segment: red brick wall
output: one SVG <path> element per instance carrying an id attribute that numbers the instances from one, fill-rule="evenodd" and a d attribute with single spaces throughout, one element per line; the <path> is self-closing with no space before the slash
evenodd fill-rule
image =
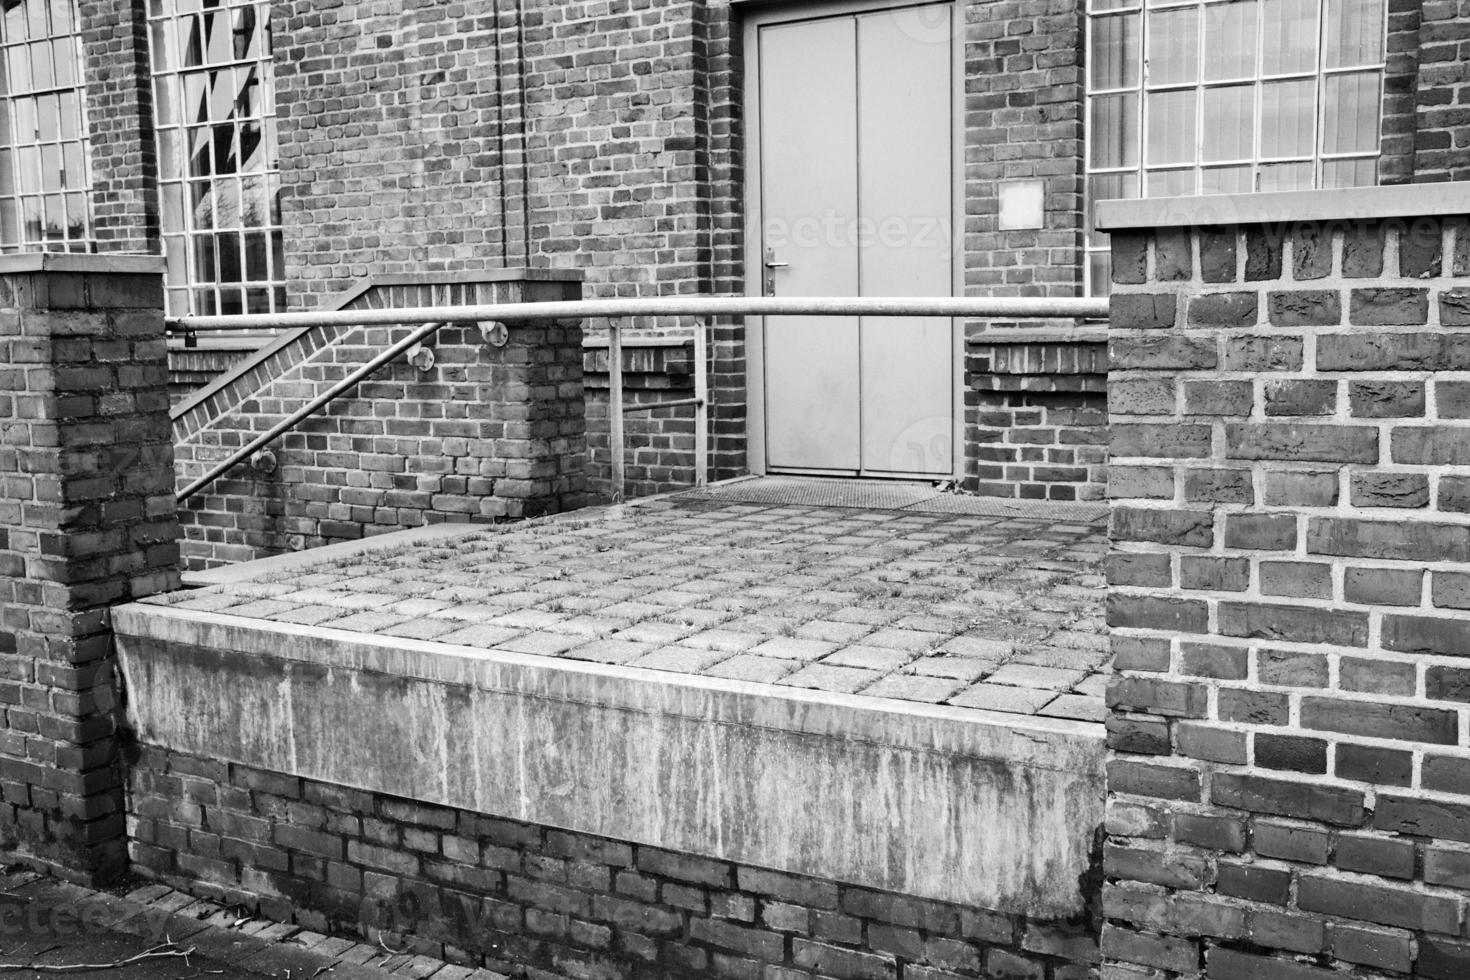
<path id="1" fill-rule="evenodd" d="M 130 775 L 128 805 L 135 832 L 130 846 L 135 869 L 187 891 L 324 931 L 373 938 L 382 930 L 396 947 L 517 976 L 595 977 L 604 980 L 674 980 L 687 977 L 823 977 L 835 980 L 952 980 L 968 977 L 1013 977 L 1028 980 L 1085 980 L 1097 958 L 1097 942 L 1085 923 L 1042 922 L 1025 916 L 951 905 L 391 797 L 144 746 Z"/>
<path id="2" fill-rule="evenodd" d="M 92 210 L 98 251 L 156 252 L 160 251 L 156 153 L 152 134 L 153 120 L 145 0 L 82 0 L 77 4 L 83 39 L 84 72 L 92 174 Z"/>
<path id="3" fill-rule="evenodd" d="M 1415 179 L 1421 181 L 1460 180 L 1470 179 L 1470 16 L 1463 4 L 1447 0 L 1424 4 L 1419 29 L 1417 96 L 1418 115 L 1415 160 Z"/>
<path id="4" fill-rule="evenodd" d="M 448 324 L 425 345 L 434 351 L 435 365 L 423 372 L 400 357 L 272 444 L 275 468 L 267 471 L 240 464 L 184 503 L 180 516 L 185 530 L 184 555 L 191 567 L 204 567 L 292 551 L 387 530 L 445 521 L 490 522 L 571 510 L 582 505 L 585 493 L 585 427 L 580 326 L 541 322 L 514 324 L 503 349 L 486 344 L 475 324 Z M 309 343 L 260 387 L 226 391 L 207 424 L 178 428 L 179 486 L 186 486 L 239 448 L 410 332 L 408 328 L 383 326 L 334 331 L 327 339 Z M 580 287 L 574 282 L 501 281 L 475 284 L 474 301 L 487 303 L 576 298 Z"/>
<path id="5" fill-rule="evenodd" d="M 1470 223 L 1463 217 L 1374 222 L 1292 221 L 1275 226 L 1115 233 L 1110 386 L 1112 533 L 1109 616 L 1117 674 L 1110 689 L 1104 956 L 1122 976 L 1305 980 L 1410 974 L 1443 980 L 1470 975 L 1470 945 L 1464 938 L 1470 867 L 1470 673 L 1464 669 L 1470 565 L 1470 486 L 1463 468 L 1470 442 L 1470 348 L 1461 330 L 1470 323 Z M 1372 190 L 1336 196 L 1342 207 L 1374 199 Z"/>
<path id="6" fill-rule="evenodd" d="M 117 691 L 108 606 L 178 588 L 178 556 L 162 313 L 162 270 L 122 273 L 89 256 L 67 256 L 65 269 L 7 273 L 0 277 L 0 783 L 0 847 L 73 879 L 96 881 L 115 875 L 126 866 L 121 774 L 116 733 Z"/>

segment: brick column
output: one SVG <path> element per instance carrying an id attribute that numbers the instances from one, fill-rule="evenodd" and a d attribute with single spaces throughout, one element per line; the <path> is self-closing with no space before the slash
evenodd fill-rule
<path id="1" fill-rule="evenodd" d="M 1212 980 L 1330 980 L 1342 977 L 1470 978 L 1465 908 L 1470 889 L 1470 533 L 1470 287 L 1470 184 L 1443 184 L 1432 197 L 1413 187 L 1122 204 L 1109 210 L 1114 276 L 1110 383 L 1112 534 L 1108 603 L 1117 671 L 1110 692 L 1103 946 L 1108 978 L 1208 977 Z"/>
<path id="2" fill-rule="evenodd" d="M 92 176 L 92 206 L 99 251 L 152 252 L 159 250 L 159 214 L 157 190 L 157 160 L 154 139 L 145 0 L 80 0 L 79 15 L 82 33 Z"/>
<path id="3" fill-rule="evenodd" d="M 173 460 L 162 310 L 162 261 L 145 256 L 19 255 L 0 258 L 0 714 L 0 844 L 75 880 L 98 881 L 124 868 L 126 861 L 121 784 L 114 717 L 118 705 L 107 607 L 177 586 L 177 526 L 173 496 Z"/>

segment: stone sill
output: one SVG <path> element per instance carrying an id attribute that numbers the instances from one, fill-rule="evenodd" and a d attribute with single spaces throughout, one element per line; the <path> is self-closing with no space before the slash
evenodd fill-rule
<path id="1" fill-rule="evenodd" d="M 128 723 L 140 741 L 169 749 L 376 792 L 642 844 L 964 905 L 1059 919 L 1084 912 L 1091 842 L 1103 815 L 1103 733 L 1100 725 L 786 688 L 247 619 L 147 604 L 116 607 L 112 618 L 127 691 Z"/>
<path id="2" fill-rule="evenodd" d="M 1405 219 L 1416 217 L 1470 215 L 1470 182 L 1435 183 L 1233 195 L 1216 195 L 1099 202 L 1097 224 L 1099 230 L 1110 232 L 1166 227 L 1225 226 L 1300 221 Z"/>
<path id="3" fill-rule="evenodd" d="M 26 252 L 0 255 L 0 274 L 51 273 L 122 274 L 140 274 L 159 275 L 165 273 L 165 262 L 162 256 L 134 253 Z"/>

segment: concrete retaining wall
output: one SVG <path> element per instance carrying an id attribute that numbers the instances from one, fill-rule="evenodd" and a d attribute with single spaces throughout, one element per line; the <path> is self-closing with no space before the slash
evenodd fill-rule
<path id="1" fill-rule="evenodd" d="M 679 915 L 691 915 L 683 952 L 669 956 L 739 955 L 764 963 L 818 968 L 827 976 L 896 976 L 900 963 L 977 975 L 984 957 L 1041 975 L 1081 976 L 1096 952 L 1089 923 L 1095 828 L 1101 819 L 1101 733 L 1095 725 L 890 703 L 316 629 L 288 627 L 149 605 L 118 608 L 114 619 L 129 693 L 129 718 L 142 752 L 133 770 L 134 863 L 172 879 L 203 883 L 348 925 L 363 899 L 427 889 L 445 901 L 443 863 L 452 859 L 475 872 L 456 872 L 455 885 L 476 900 L 519 905 L 528 929 L 542 915 L 601 922 L 588 909 L 630 899 L 613 880 L 624 866 L 679 881 L 700 874 L 707 895 Z M 446 838 L 423 851 L 407 828 L 389 829 L 392 841 L 372 840 L 381 812 L 428 814 L 453 826 L 518 827 L 520 856 L 499 868 L 493 836 L 469 845 Z M 570 857 L 556 847 L 625 855 L 578 885 L 561 879 L 537 882 L 534 868 Z M 325 820 L 310 809 L 262 809 L 260 791 L 290 796 L 308 791 L 336 800 L 344 818 Z M 850 922 L 818 935 L 814 918 L 874 912 L 875 927 Z M 361 880 L 356 907 L 342 894 L 323 904 L 321 889 Z M 321 862 L 338 885 L 300 872 L 297 851 Z M 622 947 L 608 954 L 629 968 L 638 957 Z"/>

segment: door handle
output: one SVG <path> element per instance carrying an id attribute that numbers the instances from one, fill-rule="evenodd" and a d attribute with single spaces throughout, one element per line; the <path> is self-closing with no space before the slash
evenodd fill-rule
<path id="1" fill-rule="evenodd" d="M 775 249 L 767 247 L 765 251 L 764 266 L 767 272 L 764 278 L 765 295 L 773 297 L 776 293 L 776 282 L 773 270 L 790 267 L 790 263 L 776 259 Z"/>

